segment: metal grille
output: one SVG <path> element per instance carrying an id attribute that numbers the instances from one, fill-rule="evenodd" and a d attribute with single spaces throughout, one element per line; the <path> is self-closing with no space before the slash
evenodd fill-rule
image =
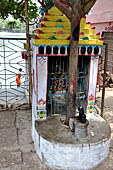
<path id="1" fill-rule="evenodd" d="M 91 56 L 86 56 L 82 55 L 78 57 L 78 76 L 77 81 L 78 79 L 77 84 L 77 100 L 76 98 L 77 103 L 76 101 L 77 109 L 79 106 L 83 106 L 83 107 L 86 113 L 87 100 L 88 88 L 89 71 L 90 57 Z"/>
<path id="2" fill-rule="evenodd" d="M 67 98 L 68 82 L 68 69 L 69 57 L 67 56 L 49 56 L 48 59 L 48 115 L 57 114 L 65 114 L 67 106 L 66 107 L 67 102 Z"/>
<path id="3" fill-rule="evenodd" d="M 48 115 L 57 114 L 66 114 L 67 110 L 68 100 L 68 78 L 69 56 L 49 56 L 48 59 L 48 103 L 47 105 Z M 90 57 L 88 56 L 79 56 L 78 61 L 78 69 L 77 88 L 77 92 L 76 107 L 83 106 L 86 111 L 87 99 L 88 87 L 89 69 Z"/>
<path id="4" fill-rule="evenodd" d="M 29 92 L 28 81 L 28 68 L 27 61 L 23 59 L 22 60 L 21 52 L 24 51 L 24 44 L 26 41 L 26 39 L 24 38 L 0 38 L 0 109 L 11 107 L 18 107 L 22 105 L 27 103 L 26 98 L 28 98 L 29 95 L 28 90 Z M 22 73 L 24 76 L 24 78 L 22 78 L 22 83 L 21 87 L 17 88 L 16 81 L 16 75 L 18 71 L 19 68 L 22 68 Z"/>

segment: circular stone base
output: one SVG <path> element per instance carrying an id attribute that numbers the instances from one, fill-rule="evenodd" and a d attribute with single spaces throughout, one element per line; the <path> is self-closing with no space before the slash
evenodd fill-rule
<path id="1" fill-rule="evenodd" d="M 33 133 L 34 139 L 34 143 L 36 152 L 42 161 L 50 167 L 50 168 L 63 170 L 87 170 L 95 167 L 99 164 L 107 157 L 109 152 L 110 138 L 110 128 L 106 121 L 96 114 L 87 114 L 87 118 L 89 122 L 88 129 L 88 136 L 89 140 L 83 141 L 78 140 L 73 136 L 75 136 L 73 132 L 71 132 L 69 128 L 61 123 L 60 118 L 62 117 L 52 117 L 48 118 L 45 120 L 37 120 L 35 123 L 35 127 Z"/>

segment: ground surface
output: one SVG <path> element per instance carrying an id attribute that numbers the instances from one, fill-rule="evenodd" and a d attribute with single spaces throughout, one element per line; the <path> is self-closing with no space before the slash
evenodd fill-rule
<path id="1" fill-rule="evenodd" d="M 34 150 L 33 142 L 31 136 L 31 110 L 19 110 L 17 111 L 8 111 L 0 112 L 0 170 L 48 170 L 49 168 L 45 166 L 45 165 L 41 163 Z"/>
<path id="2" fill-rule="evenodd" d="M 113 170 L 113 89 L 107 88 L 106 87 L 105 96 L 105 100 L 104 107 L 105 105 L 104 112 L 104 117 L 108 122 L 111 128 L 111 140 L 110 149 L 109 156 L 105 159 L 103 163 L 101 164 L 96 168 L 93 170 Z M 101 92 L 97 92 L 97 100 L 99 100 L 102 93 L 102 90 Z"/>
<path id="3" fill-rule="evenodd" d="M 0 112 L 0 170 L 50 170 L 47 166 L 40 162 L 39 158 L 38 157 L 35 152 L 32 139 L 31 136 L 31 110 L 18 110 L 16 111 L 6 111 Z M 107 88 L 106 93 L 105 108 L 104 112 L 104 116 L 107 121 L 108 121 L 110 126 L 111 126 L 111 130 L 112 134 L 111 135 L 111 139 L 110 152 L 108 157 L 103 163 L 93 170 L 113 170 L 113 90 L 108 90 Z M 97 100 L 99 100 L 99 95 L 100 97 L 101 93 L 97 93 Z"/>

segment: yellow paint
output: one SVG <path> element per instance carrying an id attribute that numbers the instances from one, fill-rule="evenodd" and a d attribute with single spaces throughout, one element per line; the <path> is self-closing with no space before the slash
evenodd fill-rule
<path id="1" fill-rule="evenodd" d="M 70 41 L 68 40 L 62 40 L 64 41 L 58 40 L 53 40 L 45 39 L 41 40 L 43 39 L 37 39 L 39 40 L 34 39 L 33 43 L 36 45 L 69 45 L 70 43 Z"/>
<path id="2" fill-rule="evenodd" d="M 69 19 L 64 16 L 45 16 L 45 18 L 46 18 L 50 21 L 55 21 L 55 22 L 59 19 L 63 20 L 62 21 L 69 22 Z M 61 22 L 61 23 L 62 23 L 63 22 Z"/>
<path id="3" fill-rule="evenodd" d="M 48 21 L 41 21 L 40 23 L 44 24 L 46 27 L 37 28 L 44 32 L 44 34 L 40 34 L 34 33 L 41 39 L 32 39 L 32 42 L 36 45 L 68 45 L 70 44 L 70 40 L 66 40 L 70 35 L 71 26 L 70 22 L 67 17 L 63 15 L 61 11 L 59 11 L 55 6 L 50 9 L 49 9 L 48 13 L 50 14 L 49 16 L 47 15 L 43 17 L 44 19 L 44 17 L 48 19 Z M 79 45 L 103 45 L 103 41 L 98 39 L 101 37 L 99 36 L 101 35 L 95 35 L 95 29 L 91 29 L 90 24 L 86 24 L 86 18 L 82 18 L 80 24 L 80 33 L 82 32 L 85 34 L 79 36 Z M 55 40 L 51 40 L 48 38 L 52 37 L 53 36 L 57 39 Z M 61 24 L 64 27 L 62 28 L 58 28 L 57 26 Z M 84 37 L 88 37 L 89 40 L 83 40 Z M 60 19 L 64 22 L 55 22 Z M 62 31 L 63 33 L 64 34 L 60 34 L 57 32 Z"/>
<path id="4" fill-rule="evenodd" d="M 54 33 L 54 37 L 56 37 L 56 39 L 64 40 L 70 36 L 70 34 L 55 34 Z M 35 34 L 41 39 L 48 39 L 53 36 L 53 34 Z"/>
<path id="5" fill-rule="evenodd" d="M 86 18 L 82 18 L 81 21 L 81 23 L 86 23 Z"/>
<path id="6" fill-rule="evenodd" d="M 70 27 L 71 26 L 70 22 L 56 22 L 50 21 L 52 22 L 47 21 L 43 22 L 45 21 L 40 22 L 42 23 L 47 27 L 56 27 L 61 24 L 63 27 Z"/>
<path id="7" fill-rule="evenodd" d="M 54 34 L 54 37 L 55 35 L 56 39 L 61 40 L 65 40 L 71 35 L 69 34 Z M 85 35 L 80 35 L 79 38 L 82 39 L 84 38 L 82 37 L 88 37 L 90 39 L 95 40 L 96 38 L 96 40 L 100 37 L 98 35 L 94 35 L 84 34 Z M 48 39 L 53 36 L 53 34 L 34 34 L 36 35 L 41 39 Z"/>
<path id="8" fill-rule="evenodd" d="M 51 27 L 43 27 L 39 29 L 41 30 L 45 33 L 59 33 L 57 32 L 61 31 L 65 33 L 69 33 L 70 35 L 70 29 L 65 28 L 61 28 Z"/>
<path id="9" fill-rule="evenodd" d="M 70 41 L 68 40 L 62 40 L 64 41 L 58 40 L 53 40 L 45 39 L 41 40 L 43 39 L 37 39 L 39 40 L 34 39 L 34 40 L 31 41 L 36 45 L 69 45 L 70 43 Z M 81 40 L 80 38 L 79 43 L 79 45 L 103 45 L 103 40 L 102 42 L 98 40 Z"/>
<path id="10" fill-rule="evenodd" d="M 79 35 L 79 37 L 80 39 L 84 37 L 88 37 L 90 39 L 99 39 L 101 37 L 97 35 L 83 34 L 85 35 Z"/>
<path id="11" fill-rule="evenodd" d="M 52 22 L 47 21 L 43 21 L 40 23 L 42 23 L 47 27 L 56 27 L 61 24 L 63 27 L 70 27 L 71 26 L 70 22 L 56 22 L 50 21 Z M 83 28 L 91 29 L 90 28 L 90 24 L 80 23 L 80 27 Z M 45 17 L 46 17 L 46 16 L 45 15 Z"/>
<path id="12" fill-rule="evenodd" d="M 27 45 L 28 44 L 24 43 L 24 49 L 27 49 Z"/>
<path id="13" fill-rule="evenodd" d="M 79 39 L 79 45 L 103 45 L 103 41 L 97 40 L 93 40 L 95 39 L 91 40 L 83 40 Z"/>
<path id="14" fill-rule="evenodd" d="M 51 10 L 50 8 L 48 12 L 50 15 L 59 15 L 57 16 L 63 15 L 61 11 L 59 10 L 54 6 L 53 8 L 52 6 Z"/>
<path id="15" fill-rule="evenodd" d="M 81 28 L 80 31 L 81 32 L 85 32 L 83 33 L 93 35 L 95 31 L 94 29 L 85 29 Z"/>
<path id="16" fill-rule="evenodd" d="M 90 29 L 90 24 L 80 23 L 80 28 L 83 28 Z"/>
<path id="17" fill-rule="evenodd" d="M 89 39 L 99 39 L 100 37 L 100 35 L 88 35 Z M 87 36 L 86 34 L 85 36 Z"/>

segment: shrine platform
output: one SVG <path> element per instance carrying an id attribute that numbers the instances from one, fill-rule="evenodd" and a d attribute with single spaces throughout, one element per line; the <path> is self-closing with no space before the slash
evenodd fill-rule
<path id="1" fill-rule="evenodd" d="M 59 116 L 48 117 L 47 119 L 43 120 L 36 120 L 35 122 L 35 126 L 33 130 L 33 134 L 34 144 L 36 152 L 41 160 L 43 162 L 49 166 L 49 167 L 54 169 L 73 170 L 83 170 L 91 169 L 95 167 L 101 163 L 108 155 L 109 151 L 110 139 L 111 131 L 109 126 L 107 122 L 97 114 L 95 113 L 91 113 L 93 114 L 87 114 L 87 120 L 89 121 L 88 130 L 88 137 L 86 141 L 79 141 L 79 140 L 75 138 L 74 132 L 71 132 L 71 131 L 68 126 L 65 125 L 60 121 L 61 117 Z"/>

